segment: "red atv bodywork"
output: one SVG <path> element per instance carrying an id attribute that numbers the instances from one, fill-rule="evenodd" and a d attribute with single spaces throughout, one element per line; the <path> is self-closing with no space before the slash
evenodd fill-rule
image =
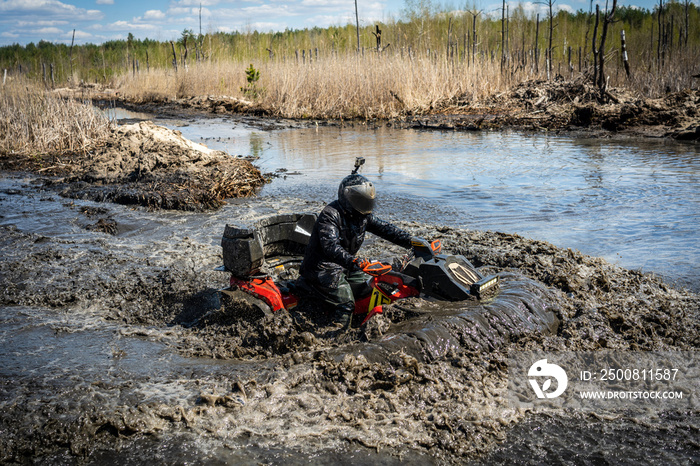
<path id="1" fill-rule="evenodd" d="M 367 322 L 372 316 L 383 313 L 382 306 L 398 300 L 421 295 L 416 280 L 397 272 L 392 271 L 380 276 L 370 277 L 368 281 L 370 291 L 367 295 L 356 300 L 353 314 L 362 318 L 361 325 Z M 245 280 L 239 279 L 232 275 L 230 279 L 230 289 L 242 291 L 262 301 L 268 305 L 273 313 L 282 310 L 289 310 L 298 305 L 299 298 L 285 287 L 280 288 L 270 276 Z"/>
<path id="2" fill-rule="evenodd" d="M 362 323 L 363 324 L 373 316 L 382 313 L 382 305 L 391 304 L 397 300 L 411 297 L 420 296 L 420 291 L 417 281 L 400 273 L 392 271 L 380 276 L 373 277 L 368 281 L 371 288 L 371 294 L 356 300 L 354 314 L 364 316 Z"/>
<path id="3" fill-rule="evenodd" d="M 247 280 L 242 280 L 232 275 L 230 279 L 230 285 L 231 289 L 237 289 L 249 294 L 252 296 L 261 300 L 268 304 L 273 312 L 285 309 L 289 310 L 298 304 L 298 298 L 290 293 L 283 294 L 280 289 L 271 277 L 258 278 L 254 278 Z"/>

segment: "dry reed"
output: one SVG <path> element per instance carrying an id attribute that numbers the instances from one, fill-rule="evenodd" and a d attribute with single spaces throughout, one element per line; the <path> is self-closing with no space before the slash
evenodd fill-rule
<path id="1" fill-rule="evenodd" d="M 525 64 L 510 59 L 503 69 L 500 60 L 478 54 L 469 60 L 448 58 L 444 54 L 407 54 L 389 51 L 382 54 L 372 52 L 359 56 L 355 53 L 308 56 L 304 59 L 283 57 L 253 61 L 261 76 L 251 93 L 245 72 L 251 61 L 216 61 L 194 62 L 187 68 L 153 69 L 136 75 L 124 74 L 114 83 L 126 99 L 141 101 L 187 98 L 205 96 L 225 96 L 255 100 L 255 107 L 270 115 L 290 118 L 349 119 L 388 119 L 409 115 L 419 115 L 446 109 L 457 104 L 480 107 L 493 97 L 524 81 L 545 79 L 544 64 L 539 69 L 532 63 Z M 609 86 L 625 88 L 646 97 L 657 97 L 693 85 L 690 73 L 700 57 L 696 49 L 671 54 L 661 70 L 633 62 L 632 77 L 628 78 L 613 52 L 609 55 L 606 76 Z M 580 72 L 559 64 L 552 79 L 560 72 L 566 80 L 584 80 L 592 70 L 585 67 Z"/>
<path id="2" fill-rule="evenodd" d="M 23 83 L 9 83 L 0 89 L 0 155 L 38 155 L 72 153 L 82 153 L 93 143 L 102 139 L 108 134 L 111 122 L 91 105 L 55 96 L 39 87 Z"/>
<path id="3" fill-rule="evenodd" d="M 364 118 L 393 118 L 411 114 L 423 114 L 458 101 L 478 102 L 497 92 L 505 91 L 508 83 L 500 72 L 499 64 L 488 61 L 477 66 L 470 66 L 466 63 L 430 58 L 373 55 L 365 57 L 348 56 L 328 57 L 304 64 L 293 60 L 270 61 L 259 65 L 260 79 L 255 85 L 257 106 L 271 115 L 292 118 Z M 250 63 L 237 62 L 199 63 L 187 70 L 157 69 L 134 76 L 124 75 L 115 83 L 122 95 L 129 99 L 140 101 L 185 98 L 207 95 L 223 95 L 244 98 L 250 97 L 244 71 Z M 511 81 L 526 76 L 510 76 Z"/>
<path id="4" fill-rule="evenodd" d="M 264 185 L 265 179 L 260 172 L 249 163 L 241 163 L 233 163 L 231 171 L 219 171 L 214 174 L 212 179 L 208 180 L 211 184 L 208 193 L 215 199 L 221 201 L 231 198 L 235 198 L 248 197 L 254 195 L 257 189 Z"/>

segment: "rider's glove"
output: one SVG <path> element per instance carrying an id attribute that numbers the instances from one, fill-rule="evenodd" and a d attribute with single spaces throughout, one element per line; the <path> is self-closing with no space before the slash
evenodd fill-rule
<path id="1" fill-rule="evenodd" d="M 371 262 L 367 259 L 358 257 L 353 260 L 353 264 L 355 265 L 357 269 L 362 270 L 367 267 Z"/>
<path id="2" fill-rule="evenodd" d="M 370 261 L 366 259 L 356 258 L 353 262 L 359 269 L 368 274 L 374 276 L 380 276 L 385 274 L 391 271 L 392 269 L 391 265 L 382 263 L 378 261 Z"/>

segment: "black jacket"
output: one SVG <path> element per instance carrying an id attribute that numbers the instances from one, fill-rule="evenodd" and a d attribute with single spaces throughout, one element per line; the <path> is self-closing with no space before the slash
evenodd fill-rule
<path id="1" fill-rule="evenodd" d="M 364 215 L 346 211 L 337 200 L 327 205 L 320 214 L 316 222 L 306 249 L 305 256 L 301 266 L 300 273 L 305 279 L 330 288 L 337 288 L 339 280 L 345 270 L 353 270 L 354 266 L 353 261 L 364 240 L 366 230 L 400 246 L 407 248 L 411 247 L 410 241 L 411 235 L 387 222 L 379 219 L 372 214 Z"/>

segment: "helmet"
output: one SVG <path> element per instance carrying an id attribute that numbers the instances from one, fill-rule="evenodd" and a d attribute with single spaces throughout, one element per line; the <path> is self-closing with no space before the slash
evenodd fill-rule
<path id="1" fill-rule="evenodd" d="M 364 176 L 357 174 L 351 174 L 343 179 L 339 187 L 338 194 L 338 200 L 343 208 L 350 211 L 355 211 L 365 215 L 372 213 L 375 203 L 376 193 L 374 185 Z"/>

